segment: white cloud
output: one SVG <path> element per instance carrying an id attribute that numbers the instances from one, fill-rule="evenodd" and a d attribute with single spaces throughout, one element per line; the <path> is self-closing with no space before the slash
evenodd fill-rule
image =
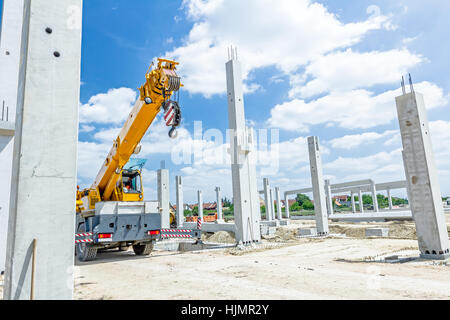
<path id="1" fill-rule="evenodd" d="M 79 115 L 80 119 L 80 123 L 123 123 L 129 114 L 136 99 L 136 91 L 128 88 L 119 88 L 117 89 L 111 89 L 106 93 L 101 93 L 91 97 L 87 104 L 81 105 Z"/>
<path id="2" fill-rule="evenodd" d="M 407 49 L 384 51 L 374 51 L 361 53 L 355 52 L 350 48 L 345 51 L 341 51 L 319 56 L 310 63 L 302 76 L 294 76 L 291 80 L 292 88 L 289 93 L 290 97 L 298 96 L 308 97 L 326 92 L 335 91 L 346 91 L 361 88 L 366 88 L 378 84 L 399 83 L 399 75 L 404 74 L 423 60 L 421 56 L 410 53 Z M 304 80 L 307 76 L 314 78 L 303 85 Z"/>
<path id="3" fill-rule="evenodd" d="M 271 116 L 268 121 L 269 126 L 292 131 L 307 132 L 311 125 L 325 124 L 330 125 L 334 125 L 348 129 L 364 129 L 374 127 L 380 125 L 388 124 L 397 117 L 395 103 L 395 97 L 401 95 L 401 91 L 399 87 L 398 89 L 389 91 L 376 95 L 372 92 L 363 89 L 338 92 L 333 92 L 328 95 L 309 102 L 299 99 L 295 99 L 275 106 L 271 111 Z M 426 105 L 428 109 L 434 108 L 447 105 L 448 101 L 441 88 L 432 83 L 426 82 L 422 82 L 414 85 L 416 91 L 423 93 Z"/>
<path id="4" fill-rule="evenodd" d="M 79 131 L 82 132 L 91 132 L 95 130 L 95 126 L 85 125 L 81 125 Z"/>
<path id="5" fill-rule="evenodd" d="M 243 62 L 243 78 L 247 78 L 250 71 L 267 66 L 274 66 L 286 74 L 291 73 L 318 56 L 339 48 L 344 48 L 359 42 L 365 34 L 371 30 L 390 28 L 388 16 L 374 15 L 361 22 L 343 23 L 333 14 L 329 12 L 322 4 L 314 3 L 309 0 L 280 0 L 276 2 L 268 0 L 249 0 L 245 1 L 235 0 L 185 0 L 183 3 L 189 18 L 194 24 L 183 45 L 165 55 L 180 60 L 180 74 L 184 77 L 185 89 L 192 93 L 199 93 L 208 96 L 225 92 L 225 71 L 224 65 L 227 49 L 230 45 L 237 46 L 239 59 Z"/>
<path id="6" fill-rule="evenodd" d="M 392 136 L 398 132 L 397 130 L 389 130 L 382 133 L 372 132 L 367 132 L 359 134 L 348 135 L 330 140 L 329 142 L 333 148 L 338 149 L 353 149 L 360 146 L 364 144 L 366 145 L 374 142 L 381 139 Z"/>

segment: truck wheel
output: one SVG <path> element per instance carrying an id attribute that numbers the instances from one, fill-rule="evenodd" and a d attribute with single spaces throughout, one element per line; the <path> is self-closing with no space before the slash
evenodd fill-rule
<path id="1" fill-rule="evenodd" d="M 139 244 L 133 245 L 133 250 L 136 255 L 149 255 L 153 249 L 153 243 L 148 243 L 144 244 Z"/>
<path id="2" fill-rule="evenodd" d="M 92 244 L 88 243 L 79 243 L 75 245 L 75 254 L 77 257 L 78 261 L 90 261 L 95 259 L 97 252 L 97 248 L 93 247 Z M 79 233 L 86 232 L 86 229 L 84 223 L 83 223 L 78 226 L 78 228 L 77 232 Z"/>
<path id="3" fill-rule="evenodd" d="M 85 243 L 80 243 L 76 245 L 76 255 L 78 260 L 83 262 L 86 261 L 90 261 L 95 259 L 97 252 L 97 248 L 93 247 L 89 244 Z"/>

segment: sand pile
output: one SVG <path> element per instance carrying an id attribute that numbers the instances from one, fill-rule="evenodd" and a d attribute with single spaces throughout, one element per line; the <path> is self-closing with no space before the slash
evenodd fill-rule
<path id="1" fill-rule="evenodd" d="M 359 239 L 365 238 L 365 228 L 368 226 L 348 225 L 330 225 L 329 227 L 330 233 L 337 234 L 344 234 L 348 237 L 355 238 L 361 238 Z"/>
<path id="2" fill-rule="evenodd" d="M 236 242 L 234 232 L 220 231 L 212 234 L 202 234 L 202 240 L 205 241 L 217 243 L 234 243 Z"/>

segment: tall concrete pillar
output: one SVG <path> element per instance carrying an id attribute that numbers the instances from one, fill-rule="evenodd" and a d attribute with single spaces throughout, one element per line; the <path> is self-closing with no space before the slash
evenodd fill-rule
<path id="1" fill-rule="evenodd" d="M 373 204 L 373 208 L 374 212 L 379 212 L 379 208 L 378 204 L 376 191 L 375 182 L 372 182 L 371 187 L 372 198 Z"/>
<path id="2" fill-rule="evenodd" d="M 0 272 L 5 271 L 6 248 L 10 197 L 12 164 L 13 154 L 15 121 L 20 58 L 22 28 L 23 16 L 23 0 L 3 0 L 3 6 L 1 23 L 0 46 L 0 149 L 0 191 L 0 228 Z"/>
<path id="3" fill-rule="evenodd" d="M 364 212 L 363 201 L 363 196 L 362 191 L 360 188 L 358 196 L 359 204 L 360 213 L 363 213 Z"/>
<path id="4" fill-rule="evenodd" d="M 311 177 L 313 190 L 313 195 L 315 212 L 316 226 L 318 235 L 323 235 L 328 234 L 329 230 L 328 225 L 328 218 L 326 206 L 324 182 L 323 178 L 322 163 L 319 147 L 319 138 L 315 136 L 309 136 L 308 139 L 308 144 L 310 164 Z"/>
<path id="5" fill-rule="evenodd" d="M 161 218 L 161 228 L 170 228 L 170 212 L 169 181 L 169 171 L 166 169 L 159 169 L 157 172 L 157 179 L 158 199 L 160 208 Z"/>
<path id="6" fill-rule="evenodd" d="M 32 261 L 35 260 L 34 299 L 72 299 L 73 289 L 74 240 L 75 220 L 74 215 L 76 188 L 79 92 L 80 85 L 81 29 L 82 0 L 67 0 L 63 2 L 59 0 L 33 1 L 24 1 L 22 36 L 13 161 L 4 292 L 4 299 L 30 299 Z M 33 243 L 36 239 L 36 249 L 33 255 Z"/>
<path id="7" fill-rule="evenodd" d="M 217 215 L 217 218 L 218 222 L 222 222 L 223 220 L 223 211 L 222 204 L 221 191 L 220 187 L 216 187 L 215 189 L 216 193 Z"/>
<path id="8" fill-rule="evenodd" d="M 179 228 L 183 227 L 184 221 L 184 207 L 183 190 L 182 177 L 180 176 L 176 176 L 176 214 L 177 228 Z"/>
<path id="9" fill-rule="evenodd" d="M 282 214 L 281 201 L 281 197 L 279 187 L 275 187 L 275 191 L 277 207 L 277 218 L 278 220 L 282 220 Z"/>
<path id="10" fill-rule="evenodd" d="M 234 53 L 226 64 L 227 91 L 228 103 L 228 111 L 230 135 L 230 148 L 234 205 L 234 215 L 236 227 L 236 241 L 245 244 L 253 242 L 258 242 L 261 240 L 260 229 L 260 221 L 261 217 L 256 177 L 256 165 L 255 140 L 253 129 L 246 127 L 241 67 L 241 66 Z"/>
<path id="11" fill-rule="evenodd" d="M 288 197 L 285 193 L 285 199 L 284 197 L 285 203 L 285 214 L 287 219 L 291 218 L 290 217 L 289 204 Z"/>
<path id="12" fill-rule="evenodd" d="M 203 216 L 204 218 L 203 211 L 203 202 L 202 191 L 198 190 L 198 218 L 200 218 L 204 223 Z"/>
<path id="13" fill-rule="evenodd" d="M 272 219 L 272 215 L 271 210 L 272 212 L 272 207 L 270 197 L 270 186 L 269 179 L 267 178 L 263 178 L 264 195 L 266 216 L 266 220 L 271 221 Z"/>
<path id="14" fill-rule="evenodd" d="M 424 258 L 444 258 L 450 256 L 449 251 L 449 241 L 444 212 L 442 204 L 441 191 L 432 148 L 429 128 L 423 96 L 422 94 L 412 91 L 411 93 L 396 97 L 397 111 L 402 141 L 404 156 L 406 179 L 409 187 L 410 197 L 410 204 L 413 217 L 416 224 L 416 229 L 419 247 L 421 254 Z"/>
<path id="15" fill-rule="evenodd" d="M 271 220 L 275 220 L 276 219 L 275 216 L 275 212 L 274 199 L 273 190 L 271 187 L 270 192 L 270 198 L 271 214 Z"/>
<path id="16" fill-rule="evenodd" d="M 393 210 L 393 205 L 392 200 L 391 191 L 388 187 L 387 192 L 388 198 L 389 210 Z"/>
<path id="17" fill-rule="evenodd" d="M 404 166 L 405 176 L 406 177 L 410 176 L 409 175 L 407 169 L 405 157 L 405 153 L 402 149 L 402 158 Z M 407 189 L 406 187 L 408 203 L 411 209 L 411 196 L 410 187 L 408 183 L 407 184 Z"/>
<path id="18" fill-rule="evenodd" d="M 355 202 L 354 193 L 352 190 L 351 195 L 351 199 L 352 213 L 356 213 L 356 207 Z"/>
<path id="19" fill-rule="evenodd" d="M 325 181 L 326 199 L 326 203 L 328 215 L 330 215 L 334 213 L 333 206 L 332 194 L 331 189 L 331 184 L 329 179 L 326 179 Z"/>

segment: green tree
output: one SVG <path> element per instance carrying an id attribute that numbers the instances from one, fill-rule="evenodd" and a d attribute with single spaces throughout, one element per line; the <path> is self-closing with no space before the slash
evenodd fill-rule
<path id="1" fill-rule="evenodd" d="M 301 206 L 297 203 L 299 202 L 294 202 L 290 207 L 290 211 L 293 212 L 299 211 L 301 210 Z"/>
<path id="2" fill-rule="evenodd" d="M 298 206 L 303 206 L 303 205 L 305 201 L 309 201 L 311 200 L 307 195 L 301 194 L 297 194 L 296 198 L 296 202 L 300 205 Z"/>
<path id="3" fill-rule="evenodd" d="M 314 209 L 314 205 L 311 200 L 308 200 L 304 201 L 302 206 L 304 210 L 312 210 Z"/>

